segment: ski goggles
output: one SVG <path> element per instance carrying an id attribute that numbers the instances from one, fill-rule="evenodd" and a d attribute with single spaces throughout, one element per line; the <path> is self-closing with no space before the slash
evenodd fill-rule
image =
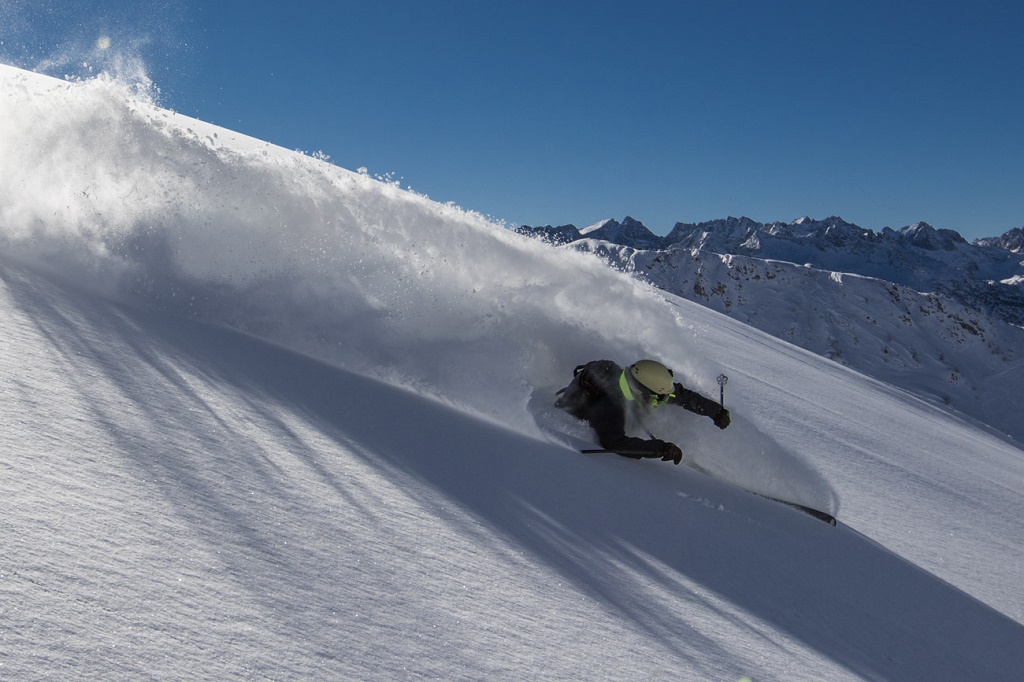
<path id="1" fill-rule="evenodd" d="M 620 378 L 620 387 L 625 397 L 629 400 L 633 400 L 641 404 L 656 407 L 667 402 L 670 398 L 674 397 L 674 393 L 666 394 L 661 394 L 655 393 L 629 378 L 627 372 L 624 371 Z"/>

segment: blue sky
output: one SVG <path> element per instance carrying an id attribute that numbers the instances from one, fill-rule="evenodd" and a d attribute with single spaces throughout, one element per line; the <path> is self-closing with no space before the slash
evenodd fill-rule
<path id="1" fill-rule="evenodd" d="M 476 0 L 321 2 L 123 0 L 0 0 L 0 59 L 61 74 L 89 61 L 101 68 L 117 55 L 139 56 L 159 89 L 163 106 L 290 148 L 326 152 L 338 166 L 394 176 L 414 190 L 515 224 L 577 224 L 632 215 L 660 234 L 676 223 L 744 215 L 763 221 L 839 215 L 866 228 L 899 227 L 921 220 L 972 238 L 997 235 L 1024 222 L 1024 2 L 838 2 L 820 1 L 585 2 Z M 111 38 L 108 51 L 95 49 L 100 35 Z"/>

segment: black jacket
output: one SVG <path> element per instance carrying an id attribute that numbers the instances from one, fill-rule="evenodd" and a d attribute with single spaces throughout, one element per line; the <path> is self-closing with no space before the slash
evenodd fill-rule
<path id="1" fill-rule="evenodd" d="M 625 430 L 627 415 L 634 410 L 639 418 L 646 408 L 625 397 L 619 383 L 624 368 L 611 361 L 599 359 L 578 367 L 572 383 L 562 391 L 555 405 L 568 411 L 578 418 L 587 421 L 597 434 L 599 442 L 603 448 L 631 458 L 661 457 L 666 442 L 656 438 L 645 439 L 626 435 Z M 703 416 L 714 417 L 722 408 L 718 403 L 676 383 L 673 394 L 666 403 L 680 406 L 689 411 Z"/>

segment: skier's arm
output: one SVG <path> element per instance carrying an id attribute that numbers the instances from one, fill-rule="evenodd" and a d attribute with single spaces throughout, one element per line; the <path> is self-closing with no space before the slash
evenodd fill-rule
<path id="1" fill-rule="evenodd" d="M 648 440 L 627 436 L 625 432 L 625 417 L 621 408 L 609 399 L 603 399 L 594 405 L 588 419 L 597 434 L 599 442 L 603 448 L 629 458 L 640 459 L 650 457 L 663 457 L 666 453 L 667 443 L 657 439 Z"/>
<path id="2" fill-rule="evenodd" d="M 674 386 L 674 393 L 668 402 L 680 406 L 689 411 L 699 415 L 708 417 L 713 419 L 719 428 L 726 428 L 731 420 L 728 410 L 712 399 L 706 397 L 697 392 L 685 388 L 677 382 Z"/>
<path id="3" fill-rule="evenodd" d="M 718 402 L 708 398 L 695 391 L 687 389 L 677 382 L 674 386 L 674 395 L 667 401 L 671 404 L 678 405 L 691 412 L 704 416 L 713 417 L 721 408 Z"/>

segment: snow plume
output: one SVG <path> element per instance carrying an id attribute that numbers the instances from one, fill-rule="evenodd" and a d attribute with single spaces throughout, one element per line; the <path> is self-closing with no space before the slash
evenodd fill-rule
<path id="1" fill-rule="evenodd" d="M 602 356 L 625 362 L 645 355 L 661 358 L 710 391 L 717 371 L 703 360 L 680 313 L 651 288 L 609 270 L 594 257 L 556 252 L 457 207 L 439 204 L 371 178 L 162 110 L 135 87 L 105 76 L 79 82 L 61 82 L 3 67 L 0 94 L 0 155 L 6 167 L 0 178 L 0 217 L 6 248 L 97 287 L 182 314 L 233 327 L 359 372 L 409 386 L 520 428 L 529 420 L 524 408 L 534 387 L 548 391 L 564 385 L 575 364 Z"/>
<path id="2" fill-rule="evenodd" d="M 148 0 L 144 3 L 83 0 L 71 3 L 54 0 L 1 0 L 0 5 L 0 24 L 4 29 L 4 38 L 0 43 L 0 61 L 60 78 L 83 79 L 105 74 L 124 82 L 149 89 L 153 87 L 149 67 L 172 55 L 179 62 L 188 49 L 186 42 L 178 38 L 189 11 L 185 4 L 168 0 Z"/>
<path id="3" fill-rule="evenodd" d="M 592 255 L 554 250 L 457 207 L 439 204 L 390 184 L 160 109 L 134 86 L 103 76 L 79 82 L 62 82 L 0 66 L 0 156 L 7 168 L 0 176 L 0 237 L 7 251 L 110 296 L 236 329 L 361 374 L 404 386 L 527 434 L 537 435 L 536 407 L 550 404 L 577 364 L 604 357 L 624 364 L 645 356 L 663 360 L 688 387 L 715 396 L 720 366 L 707 360 L 691 307 L 610 268 Z M 662 421 L 657 435 L 695 445 L 688 452 L 714 470 L 715 448 L 729 447 L 740 471 L 757 472 L 768 437 L 749 421 L 731 428 L 729 443 L 705 433 L 711 422 L 685 414 L 677 424 Z M 839 507 L 834 495 L 806 463 L 787 456 L 773 464 L 795 490 L 757 481 L 762 491 Z M 740 394 L 729 404 L 738 415 L 746 408 Z"/>

